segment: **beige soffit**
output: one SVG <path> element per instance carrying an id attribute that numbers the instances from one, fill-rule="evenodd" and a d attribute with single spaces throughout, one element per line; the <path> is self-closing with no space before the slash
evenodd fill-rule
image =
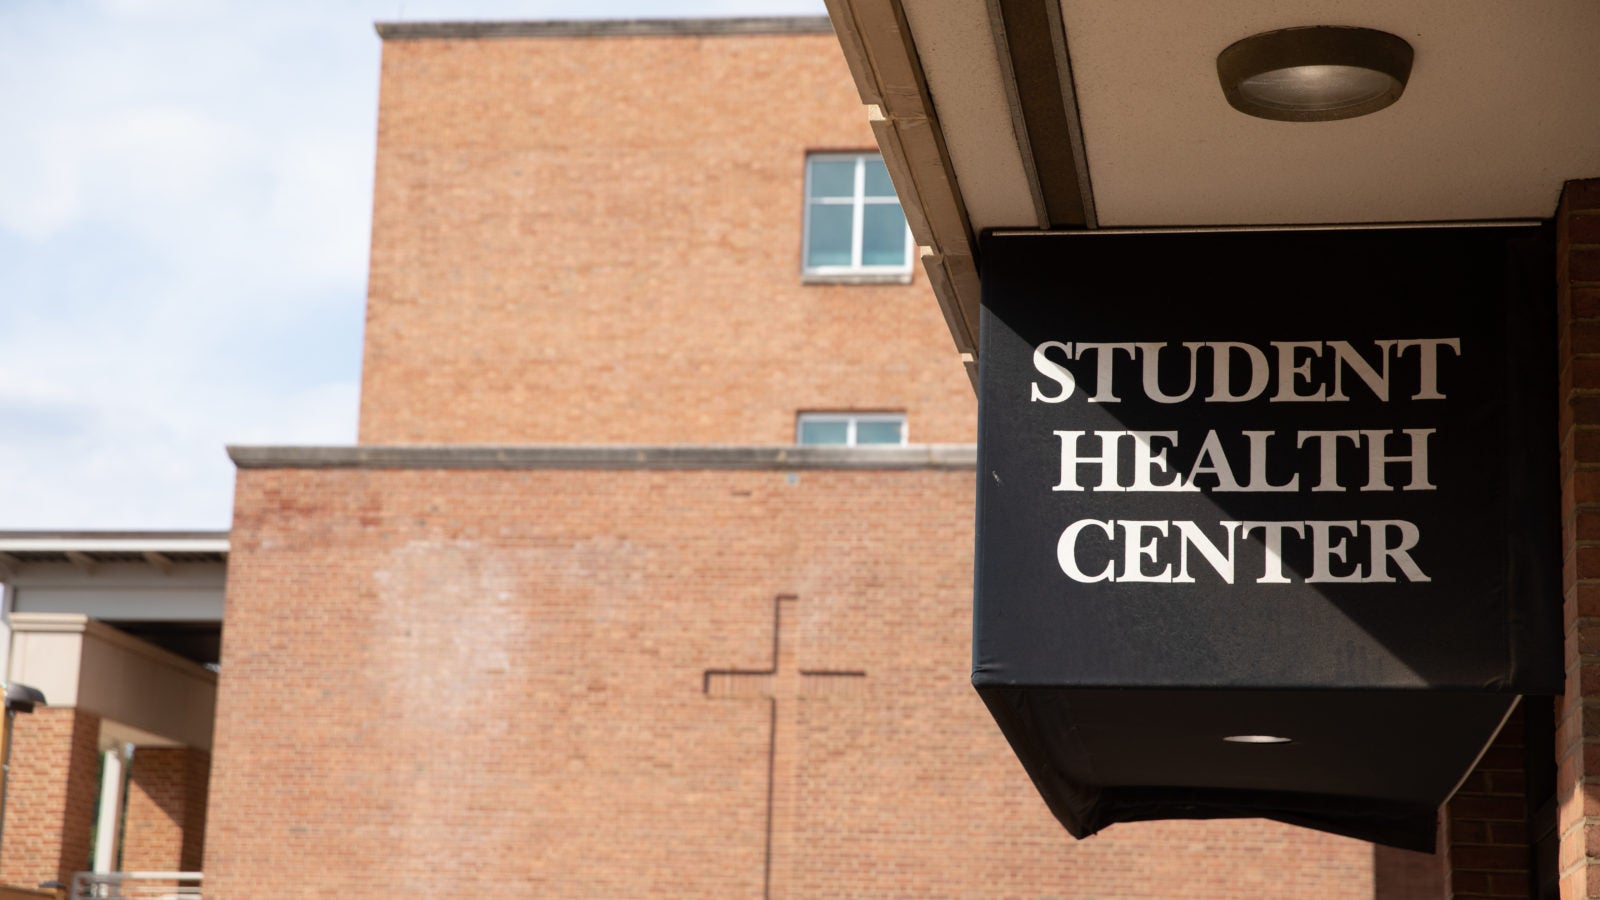
<path id="1" fill-rule="evenodd" d="M 1107 227 L 1384 222 L 1534 218 L 1552 216 L 1564 180 L 1600 175 L 1600 4 L 1589 0 L 1543 0 L 1521 3 L 1498 0 L 1329 0 L 1292 4 L 1277 2 L 1173 3 L 1166 0 L 1063 0 L 1062 6 L 1099 221 Z M 1256 32 L 1308 24 L 1360 26 L 1392 32 L 1413 44 L 1416 59 L 1405 93 L 1395 105 L 1366 117 L 1318 124 L 1257 120 L 1232 110 L 1223 98 L 1215 72 L 1216 54 L 1231 43 Z"/>
<path id="2" fill-rule="evenodd" d="M 899 0 L 827 0 L 828 11 L 903 206 L 923 263 L 957 349 L 975 386 L 979 296 L 973 225 L 963 199 L 905 13 Z"/>
<path id="3" fill-rule="evenodd" d="M 973 238 L 984 230 L 1076 225 L 1049 196 L 1066 196 L 1077 178 L 1085 227 L 1140 228 L 1407 223 L 1548 218 L 1566 180 L 1600 176 L 1600 2 L 1592 0 L 1412 0 L 1322 0 L 1293 4 L 1262 0 L 1178 3 L 1167 0 L 826 0 L 838 36 L 896 182 L 952 334 L 970 366 L 976 354 L 980 265 Z M 1397 34 L 1412 44 L 1417 54 L 1407 91 L 1396 104 L 1367 117 L 1322 123 L 1269 122 L 1238 113 L 1224 100 L 1214 67 L 1218 52 L 1240 38 L 1272 29 L 1315 24 L 1370 27 Z M 1050 99 L 1045 33 L 1054 41 L 1060 104 L 1036 121 L 1024 108 Z M 1029 24 L 1008 35 L 1008 22 Z M 1060 150 L 1070 141 L 1072 162 Z"/>
<path id="4" fill-rule="evenodd" d="M 977 236 L 992 228 L 1095 227 L 1092 190 L 1082 163 L 1082 139 L 1071 87 L 1071 65 L 1058 7 L 1050 0 L 828 0 L 836 31 L 921 250 L 924 265 L 953 336 L 975 384 L 980 293 Z"/>
<path id="5" fill-rule="evenodd" d="M 905 14 L 950 153 L 952 170 L 963 196 L 974 232 L 1030 224 L 1037 216 L 1002 79 L 1002 70 L 985 5 L 976 1 L 907 3 Z"/>

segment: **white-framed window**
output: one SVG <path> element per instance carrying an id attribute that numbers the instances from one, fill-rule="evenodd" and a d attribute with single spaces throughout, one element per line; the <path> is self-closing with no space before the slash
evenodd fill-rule
<path id="1" fill-rule="evenodd" d="M 907 441 L 906 416 L 902 413 L 817 413 L 800 413 L 797 418 L 796 443 L 802 445 L 867 446 L 905 445 Z"/>
<path id="2" fill-rule="evenodd" d="M 881 155 L 874 153 L 818 153 L 807 156 L 805 186 L 805 213 L 802 275 L 811 280 L 871 280 L 906 281 L 911 273 L 913 242 L 901 207 Z"/>

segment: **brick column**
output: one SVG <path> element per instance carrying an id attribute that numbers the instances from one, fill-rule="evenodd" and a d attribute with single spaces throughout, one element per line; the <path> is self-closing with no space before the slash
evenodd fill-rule
<path id="1" fill-rule="evenodd" d="M 1529 898 L 1532 884 L 1531 855 L 1527 824 L 1529 813 L 1526 791 L 1525 710 L 1520 706 L 1445 808 L 1450 898 Z M 1543 699 L 1530 698 L 1527 703 L 1549 702 Z"/>
<path id="2" fill-rule="evenodd" d="M 121 868 L 130 871 L 201 871 L 211 756 L 204 751 L 190 748 L 141 748 L 136 749 L 132 760 L 122 842 Z"/>
<path id="3" fill-rule="evenodd" d="M 97 793 L 99 718 L 72 708 L 39 708 L 35 713 L 17 715 L 0 864 L 0 883 L 29 887 L 48 880 L 70 881 L 72 872 L 89 869 L 91 834 Z"/>
<path id="4" fill-rule="evenodd" d="M 1566 686 L 1557 724 L 1560 887 L 1563 900 L 1600 897 L 1600 774 L 1600 179 L 1567 183 L 1558 212 L 1557 277 L 1561 372 L 1560 380 L 1563 498 L 1564 603 Z"/>

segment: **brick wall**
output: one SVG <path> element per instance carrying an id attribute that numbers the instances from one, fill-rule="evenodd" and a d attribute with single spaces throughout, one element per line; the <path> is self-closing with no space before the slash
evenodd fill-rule
<path id="1" fill-rule="evenodd" d="M 70 881 L 72 872 L 89 868 L 92 827 L 97 794 L 99 718 L 76 709 L 40 707 L 33 714 L 19 714 L 16 718 L 2 847 L 0 851 L 0 882 L 30 887 L 48 880 Z"/>
<path id="2" fill-rule="evenodd" d="M 1567 183 L 1557 217 L 1558 241 L 1557 274 L 1561 372 L 1560 386 L 1563 489 L 1566 655 L 1568 677 L 1557 728 L 1561 898 L 1600 897 L 1600 879 L 1594 867 L 1600 860 L 1600 179 Z"/>
<path id="3" fill-rule="evenodd" d="M 312 471 L 244 470 L 238 486 L 207 860 L 208 897 L 274 896 L 314 886 L 331 894 L 610 896 L 828 896 L 1295 897 L 1434 900 L 1443 894 L 1440 862 L 1265 821 L 1141 823 L 1074 843 L 1049 816 L 969 686 L 972 472 Z M 805 151 L 874 147 L 833 37 L 827 35 L 386 41 L 361 418 L 363 443 L 789 443 L 801 409 L 906 410 L 913 442 L 970 441 L 974 397 L 921 272 L 908 286 L 803 286 L 798 279 Z"/>
<path id="4" fill-rule="evenodd" d="M 797 410 L 905 410 L 914 442 L 971 441 L 976 402 L 923 273 L 908 285 L 802 286 L 799 278 L 805 154 L 809 150 L 876 150 L 835 37 L 816 35 L 387 40 L 384 50 L 360 432 L 362 442 L 653 443 L 790 443 Z"/>
<path id="5" fill-rule="evenodd" d="M 312 885 L 333 895 L 696 896 L 829 896 L 1055 896 L 1085 898 L 1373 897 L 1372 846 L 1261 820 L 1127 824 L 1077 843 L 1051 818 L 968 683 L 973 472 L 242 470 L 238 481 L 207 852 L 208 898 L 283 896 Z M 788 597 L 777 677 L 707 677 L 707 671 L 771 668 L 779 597 Z"/>
<path id="6" fill-rule="evenodd" d="M 1426 853 L 1381 846 L 1374 846 L 1374 900 L 1443 900 L 1447 895 L 1447 856 L 1443 853 Z"/>
<path id="7" fill-rule="evenodd" d="M 1525 711 L 1519 706 L 1445 808 L 1451 898 L 1528 898 L 1531 894 L 1531 859 L 1527 823 Z M 1549 702 L 1532 699 L 1526 702 Z"/>
<path id="8" fill-rule="evenodd" d="M 120 869 L 132 871 L 198 871 L 202 869 L 204 835 L 210 762 L 209 754 L 199 749 L 143 747 L 136 749 L 130 770 L 123 831 Z"/>

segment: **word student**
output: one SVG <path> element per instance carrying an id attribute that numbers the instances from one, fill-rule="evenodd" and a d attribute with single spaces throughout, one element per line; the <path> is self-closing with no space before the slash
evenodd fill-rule
<path id="1" fill-rule="evenodd" d="M 1380 401 L 1390 402 L 1391 362 L 1416 366 L 1412 400 L 1444 400 L 1438 377 L 1441 350 L 1459 356 L 1462 347 L 1458 338 L 1439 339 L 1379 340 L 1370 342 L 1378 361 L 1376 365 L 1347 341 L 1270 341 L 1267 349 L 1247 342 L 1183 342 L 1176 347 L 1164 342 L 1078 342 L 1044 341 L 1036 346 L 1032 355 L 1033 367 L 1055 385 L 1031 382 L 1030 401 L 1056 404 L 1071 398 L 1078 386 L 1074 373 L 1051 355 L 1084 365 L 1095 372 L 1095 389 L 1086 402 L 1103 404 L 1121 402 L 1116 365 L 1119 355 L 1141 364 L 1140 387 L 1147 398 L 1161 404 L 1177 404 L 1191 399 L 1199 388 L 1197 370 L 1202 354 L 1210 356 L 1213 379 L 1209 392 L 1198 398 L 1207 403 L 1243 403 L 1264 396 L 1274 373 L 1277 387 L 1268 398 L 1269 402 L 1341 402 L 1351 400 L 1345 389 L 1347 371 Z M 1162 389 L 1160 374 L 1164 355 L 1187 362 L 1188 377 L 1182 392 L 1170 393 Z M 1247 384 L 1242 391 L 1234 391 L 1234 372 L 1247 376 Z"/>

